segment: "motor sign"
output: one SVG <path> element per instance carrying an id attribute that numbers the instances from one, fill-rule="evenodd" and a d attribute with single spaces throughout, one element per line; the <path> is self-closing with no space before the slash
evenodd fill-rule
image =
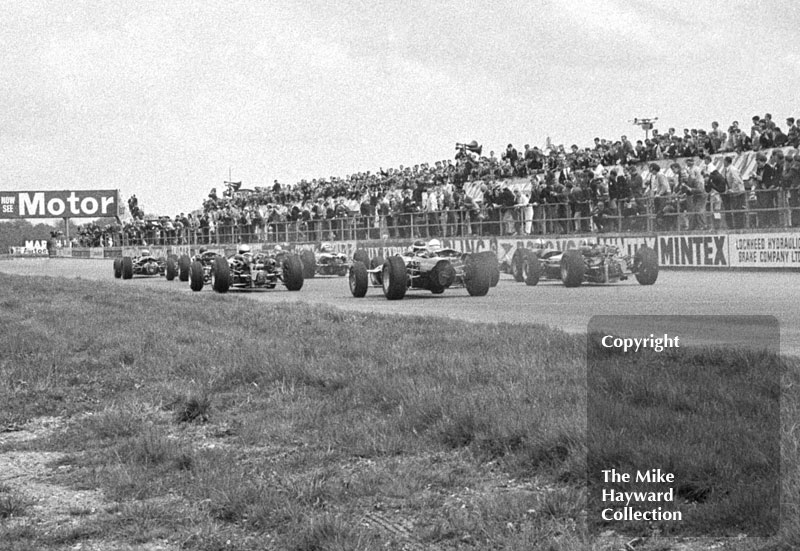
<path id="1" fill-rule="evenodd" d="M 89 218 L 112 217 L 118 215 L 119 201 L 119 190 L 79 190 L 77 191 L 36 191 L 0 192 L 0 219 L 31 218 Z"/>

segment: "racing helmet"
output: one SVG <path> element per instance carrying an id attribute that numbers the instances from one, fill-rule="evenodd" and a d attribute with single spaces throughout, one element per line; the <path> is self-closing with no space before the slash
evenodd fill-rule
<path id="1" fill-rule="evenodd" d="M 533 243 L 533 247 L 536 249 L 544 249 L 546 248 L 546 244 L 544 240 L 542 239 L 536 239 Z"/>
<path id="2" fill-rule="evenodd" d="M 425 251 L 427 248 L 427 243 L 423 240 L 416 240 L 412 245 L 412 251 L 416 253 Z"/>
<path id="3" fill-rule="evenodd" d="M 441 241 L 437 239 L 432 239 L 427 243 L 427 247 L 429 251 L 434 252 L 441 250 L 442 246 Z"/>
<path id="4" fill-rule="evenodd" d="M 204 246 L 201 246 L 199 250 L 199 254 L 203 255 L 202 254 L 208 251 L 208 248 Z"/>
<path id="5" fill-rule="evenodd" d="M 279 253 L 283 252 L 283 248 L 279 245 L 275 245 L 274 250 L 273 248 L 274 253 Z"/>
<path id="6" fill-rule="evenodd" d="M 333 247 L 331 243 L 326 243 L 321 244 L 320 251 L 322 252 L 329 253 L 333 252 Z"/>
<path id="7" fill-rule="evenodd" d="M 144 257 L 145 256 L 151 256 L 149 249 L 142 249 L 140 252 L 140 256 Z"/>
<path id="8" fill-rule="evenodd" d="M 247 254 L 251 254 L 251 248 L 249 245 L 245 244 L 240 244 L 237 250 L 238 254 L 243 254 L 241 255 Z"/>

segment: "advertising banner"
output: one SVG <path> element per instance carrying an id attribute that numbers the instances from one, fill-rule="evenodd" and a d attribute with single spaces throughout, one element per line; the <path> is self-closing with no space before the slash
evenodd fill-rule
<path id="1" fill-rule="evenodd" d="M 800 268 L 800 233 L 765 233 L 763 234 L 746 234 L 729 236 L 730 244 L 730 265 L 734 267 L 779 268 Z"/>
<path id="2" fill-rule="evenodd" d="M 16 192 L 0 191 L 0 219 L 61 218 L 89 218 L 112 217 L 118 215 L 119 197 L 119 190 L 80 190 L 78 191 L 22 191 Z"/>

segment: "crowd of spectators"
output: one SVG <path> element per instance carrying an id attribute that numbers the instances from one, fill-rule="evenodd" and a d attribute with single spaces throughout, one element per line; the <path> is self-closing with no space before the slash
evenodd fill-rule
<path id="1" fill-rule="evenodd" d="M 343 178 L 333 176 L 287 185 L 275 181 L 272 186 L 246 190 L 232 183 L 220 194 L 213 188 L 197 212 L 173 216 L 145 217 L 134 195 L 129 201 L 130 221 L 121 226 L 122 242 L 145 244 L 226 243 L 256 241 L 325 240 L 389 237 L 436 237 L 656 229 L 664 224 L 673 229 L 703 230 L 713 226 L 736 228 L 799 225 L 800 159 L 791 148 L 786 156 L 779 149 L 759 162 L 753 181 L 744 182 L 727 156 L 723 168 L 709 163 L 710 155 L 729 153 L 733 157 L 742 152 L 800 146 L 800 132 L 793 117 L 786 120 L 786 133 L 768 115 L 754 116 L 748 133 L 735 120 L 724 132 L 716 121 L 707 129 L 669 129 L 665 134 L 653 129 L 652 137 L 634 142 L 623 136 L 618 140 L 595 138 L 592 147 L 558 145 L 544 149 L 527 145 L 520 152 L 510 143 L 499 155 L 492 151 L 485 155 L 478 143 L 457 144 L 455 158 L 432 163 L 356 173 Z M 95 228 L 85 228 L 92 243 L 113 241 L 113 230 L 105 237 Z M 508 184 L 523 177 L 530 185 Z M 654 161 L 672 161 L 665 170 Z M 755 217 L 747 218 L 743 211 L 752 211 Z M 788 213 L 781 218 L 781 207 Z"/>

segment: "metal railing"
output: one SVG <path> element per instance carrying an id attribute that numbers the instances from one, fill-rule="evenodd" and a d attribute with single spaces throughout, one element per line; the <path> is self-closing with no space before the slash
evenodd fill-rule
<path id="1" fill-rule="evenodd" d="M 487 207 L 426 212 L 404 212 L 367 216 L 358 215 L 328 219 L 267 222 L 260 226 L 232 223 L 178 230 L 169 232 L 155 228 L 125 233 L 114 238 L 114 242 L 124 245 L 216 245 L 263 242 L 267 243 L 416 238 L 441 238 L 478 236 L 555 235 L 582 233 L 681 231 L 740 230 L 800 227 L 800 190 L 774 189 L 692 196 L 672 195 L 612 201 L 602 204 L 584 201 L 520 205 L 512 207 Z"/>

